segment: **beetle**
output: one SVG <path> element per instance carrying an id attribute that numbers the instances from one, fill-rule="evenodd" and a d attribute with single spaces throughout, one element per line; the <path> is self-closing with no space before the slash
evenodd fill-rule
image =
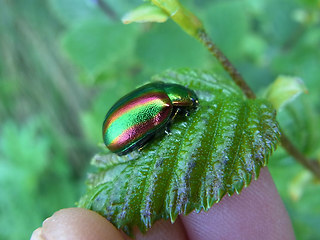
<path id="1" fill-rule="evenodd" d="M 106 146 L 109 150 L 121 156 L 126 154 L 134 150 L 141 148 L 154 137 L 166 131 L 177 114 L 183 114 L 187 116 L 190 112 L 196 109 L 198 105 L 198 98 L 194 91 L 178 84 L 170 83 L 166 83 L 158 81 L 147 84 L 129 93 L 117 101 L 106 114 L 103 124 L 103 139 Z"/>

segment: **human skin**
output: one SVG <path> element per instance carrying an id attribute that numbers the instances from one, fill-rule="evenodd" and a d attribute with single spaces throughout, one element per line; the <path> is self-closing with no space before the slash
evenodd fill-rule
<path id="1" fill-rule="evenodd" d="M 252 181 L 252 183 L 238 195 L 226 196 L 218 203 L 213 206 L 208 212 L 192 213 L 186 216 L 180 216 L 174 224 L 163 220 L 156 222 L 152 228 L 145 234 L 140 233 L 138 229 L 135 229 L 134 234 L 136 239 L 151 240 L 212 240 L 217 239 L 222 240 L 226 239 L 267 240 L 294 240 L 295 238 L 289 217 L 267 168 L 262 168 L 258 181 Z M 57 212 L 51 217 L 44 221 L 42 227 L 34 231 L 31 240 L 66 240 L 103 240 L 124 240 L 131 239 L 116 228 L 104 218 L 92 211 L 78 208 L 72 208 L 68 209 L 63 209 Z"/>

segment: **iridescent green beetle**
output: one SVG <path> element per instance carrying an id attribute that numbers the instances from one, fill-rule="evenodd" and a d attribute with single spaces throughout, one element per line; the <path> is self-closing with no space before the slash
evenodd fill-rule
<path id="1" fill-rule="evenodd" d="M 198 97 L 193 91 L 181 85 L 161 82 L 154 82 L 145 85 L 129 93 L 116 102 L 107 113 L 103 125 L 103 139 L 105 144 L 111 151 L 120 155 L 124 155 L 143 146 L 155 136 L 163 133 L 178 113 L 188 115 L 190 111 L 196 109 L 198 102 Z"/>

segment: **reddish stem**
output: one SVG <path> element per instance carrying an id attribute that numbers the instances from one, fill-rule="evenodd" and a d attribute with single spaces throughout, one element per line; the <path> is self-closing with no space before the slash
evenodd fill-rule
<path id="1" fill-rule="evenodd" d="M 233 80 L 240 88 L 249 99 L 255 99 L 256 97 L 254 93 L 250 87 L 249 87 L 244 79 L 241 75 L 233 65 L 223 53 L 211 40 L 205 31 L 201 30 L 198 35 L 198 39 L 206 46 L 211 54 L 220 62 L 223 67 L 229 74 Z M 320 163 L 313 159 L 309 159 L 302 154 L 287 137 L 281 129 L 281 144 L 284 149 L 301 164 L 308 169 L 317 177 L 320 179 Z"/>

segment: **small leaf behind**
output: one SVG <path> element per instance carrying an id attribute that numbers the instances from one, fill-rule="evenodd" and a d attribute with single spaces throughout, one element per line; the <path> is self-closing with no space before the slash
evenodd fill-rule
<path id="1" fill-rule="evenodd" d="M 128 24 L 134 22 L 164 22 L 168 19 L 169 15 L 160 8 L 150 3 L 146 3 L 134 9 L 129 12 L 121 19 L 124 24 Z"/>
<path id="2" fill-rule="evenodd" d="M 155 77 L 154 80 L 179 83 L 195 90 L 199 98 L 199 108 L 188 117 L 176 118 L 171 128 L 171 134 L 160 137 L 151 142 L 139 153 L 134 153 L 121 157 L 111 153 L 101 156 L 95 157 L 95 163 L 100 171 L 90 176 L 88 193 L 81 200 L 79 206 L 88 208 L 98 212 L 109 220 L 117 227 L 130 234 L 133 226 L 137 225 L 142 232 L 147 231 L 157 219 L 170 219 L 173 223 L 179 214 L 187 214 L 193 211 L 207 210 L 227 193 L 230 195 L 241 192 L 242 188 L 249 185 L 253 176 L 258 177 L 260 168 L 266 165 L 269 157 L 279 141 L 280 134 L 275 117 L 275 112 L 270 103 L 264 100 L 248 100 L 234 83 L 225 79 L 220 79 L 209 73 L 189 70 L 169 71 Z"/>
<path id="3" fill-rule="evenodd" d="M 266 93 L 266 98 L 273 104 L 274 108 L 278 110 L 282 108 L 287 104 L 292 101 L 301 94 L 303 93 L 307 93 L 308 92 L 306 87 L 304 83 L 301 78 L 295 77 L 283 76 L 279 76 L 269 87 Z"/>

